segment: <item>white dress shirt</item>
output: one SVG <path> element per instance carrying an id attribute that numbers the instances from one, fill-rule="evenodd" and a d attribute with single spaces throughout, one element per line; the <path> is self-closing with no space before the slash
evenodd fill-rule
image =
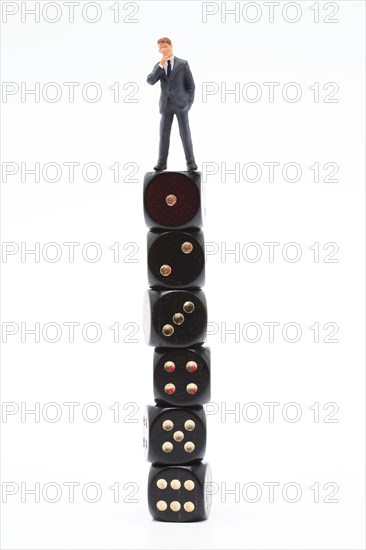
<path id="1" fill-rule="evenodd" d="M 174 60 L 174 55 L 173 55 L 169 58 L 167 59 L 171 61 L 171 70 L 173 70 Z M 163 66 L 160 62 L 159 65 L 162 68 L 164 68 L 166 74 L 167 74 L 167 70 L 168 66 L 167 61 Z"/>

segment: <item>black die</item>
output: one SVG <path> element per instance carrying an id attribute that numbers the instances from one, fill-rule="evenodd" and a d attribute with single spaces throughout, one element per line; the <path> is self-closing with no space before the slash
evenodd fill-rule
<path id="1" fill-rule="evenodd" d="M 150 469 L 148 484 L 148 501 L 150 513 L 154 519 L 162 521 L 175 522 L 180 522 L 201 521 L 208 518 L 211 508 L 212 494 L 210 489 L 210 485 L 212 481 L 210 467 L 206 462 L 201 464 L 186 466 L 170 466 L 166 467 L 162 466 L 152 465 Z"/>
<path id="2" fill-rule="evenodd" d="M 193 409 L 172 407 L 166 408 L 148 405 L 144 421 L 144 438 L 143 442 L 146 453 L 146 457 L 149 462 L 165 464 L 189 464 L 202 460 L 204 456 L 206 445 L 206 418 L 203 407 L 197 407 Z"/>
<path id="3" fill-rule="evenodd" d="M 144 328 L 145 338 L 148 345 L 159 347 L 183 347 L 196 346 L 205 342 L 207 333 L 207 306 L 204 292 L 201 290 L 190 291 L 186 290 L 174 290 L 162 291 L 148 290 L 145 295 L 144 310 Z"/>
<path id="4" fill-rule="evenodd" d="M 203 232 L 199 230 L 189 232 L 177 231 L 171 231 L 161 232 L 150 230 L 147 236 L 147 243 L 148 257 L 147 261 L 148 269 L 148 278 L 149 286 L 155 288 L 159 287 L 164 288 L 177 288 L 200 287 L 204 286 L 205 276 L 204 241 Z"/>
<path id="5" fill-rule="evenodd" d="M 144 213 L 146 226 L 166 229 L 198 228 L 202 227 L 201 182 L 201 176 L 200 172 L 173 172 L 166 171 L 162 172 L 149 172 L 145 174 L 144 183 Z"/>
<path id="6" fill-rule="evenodd" d="M 153 381 L 154 387 L 154 398 L 159 405 L 192 406 L 201 405 L 210 401 L 210 348 L 201 346 L 196 348 L 175 348 L 171 349 L 163 348 L 155 348 L 153 361 L 154 367 Z"/>

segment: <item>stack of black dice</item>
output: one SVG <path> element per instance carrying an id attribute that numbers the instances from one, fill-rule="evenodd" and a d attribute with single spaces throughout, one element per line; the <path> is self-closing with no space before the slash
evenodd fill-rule
<path id="1" fill-rule="evenodd" d="M 201 172 L 146 172 L 144 182 L 144 210 L 145 222 L 150 229 L 147 236 L 147 250 L 148 282 L 150 289 L 146 292 L 144 308 L 144 330 L 147 344 L 155 347 L 153 359 L 153 382 L 155 405 L 148 406 L 144 421 L 144 445 L 148 461 L 152 462 L 148 483 L 148 499 L 150 512 L 154 519 L 164 521 L 183 522 L 206 520 L 210 510 L 210 495 L 205 491 L 211 475 L 209 465 L 203 461 L 206 445 L 206 418 L 203 404 L 210 400 L 210 349 L 202 344 L 206 341 L 207 327 L 207 309 L 205 295 L 201 289 L 205 280 L 204 236 L 201 230 L 203 219 Z"/>

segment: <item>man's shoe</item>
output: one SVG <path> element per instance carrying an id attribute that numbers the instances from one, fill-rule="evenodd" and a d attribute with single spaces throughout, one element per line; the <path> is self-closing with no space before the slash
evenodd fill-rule
<path id="1" fill-rule="evenodd" d="M 187 170 L 189 171 L 193 171 L 197 170 L 197 164 L 194 162 L 191 162 L 187 163 Z"/>
<path id="2" fill-rule="evenodd" d="M 154 165 L 154 170 L 157 171 L 161 171 L 166 170 L 167 166 L 168 165 L 162 165 L 158 163 L 155 167 Z"/>

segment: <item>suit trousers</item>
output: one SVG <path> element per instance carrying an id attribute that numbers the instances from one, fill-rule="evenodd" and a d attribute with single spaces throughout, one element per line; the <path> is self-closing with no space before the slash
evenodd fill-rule
<path id="1" fill-rule="evenodd" d="M 161 115 L 160 128 L 159 159 L 157 164 L 166 165 L 169 150 L 171 129 L 174 115 L 175 114 L 177 118 L 179 127 L 179 131 L 187 163 L 194 162 L 193 146 L 192 143 L 188 117 L 188 110 L 178 110 L 173 104 L 170 98 L 168 98 L 167 108 L 165 112 Z"/>

